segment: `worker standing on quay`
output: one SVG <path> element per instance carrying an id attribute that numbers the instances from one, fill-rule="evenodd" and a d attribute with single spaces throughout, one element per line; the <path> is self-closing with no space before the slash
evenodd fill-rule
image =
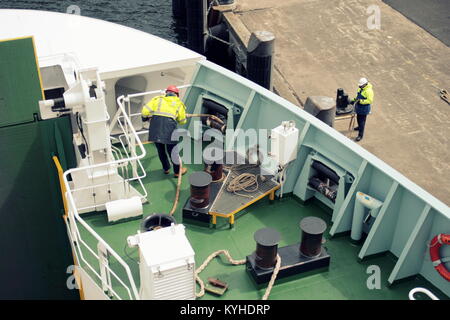
<path id="1" fill-rule="evenodd" d="M 165 94 L 152 98 L 147 104 L 143 106 L 141 113 L 143 121 L 147 121 L 151 118 L 149 129 L 149 141 L 154 142 L 165 174 L 169 174 L 171 166 L 168 157 L 171 159 L 176 177 L 181 173 L 183 175 L 187 172 L 187 168 L 180 168 L 178 151 L 176 147 L 178 141 L 172 141 L 172 134 L 179 124 L 183 125 L 187 122 L 186 115 L 186 107 L 179 97 L 179 90 L 175 85 L 171 85 L 166 88 Z"/>
<path id="2" fill-rule="evenodd" d="M 371 105 L 373 102 L 374 94 L 372 84 L 368 82 L 367 78 L 361 78 L 358 83 L 359 87 L 356 98 L 353 99 L 351 103 L 355 105 L 355 111 L 357 116 L 357 120 L 358 126 L 353 130 L 359 131 L 358 137 L 354 140 L 359 141 L 363 139 L 365 126 L 367 117 L 371 111 Z"/>

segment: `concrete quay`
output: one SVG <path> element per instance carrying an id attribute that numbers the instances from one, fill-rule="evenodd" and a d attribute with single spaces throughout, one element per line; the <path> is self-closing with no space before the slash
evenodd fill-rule
<path id="1" fill-rule="evenodd" d="M 223 15 L 236 37 L 246 44 L 253 31 L 269 31 L 275 35 L 275 56 L 273 80 L 274 92 L 301 107 L 308 96 L 321 95 L 335 97 L 337 88 L 344 88 L 350 97 L 356 94 L 358 78 L 365 76 L 373 84 L 375 95 L 372 113 L 368 118 L 364 140 L 358 143 L 446 204 L 450 206 L 450 105 L 440 98 L 437 87 L 450 90 L 450 48 L 426 31 L 380 0 L 282 0 L 236 0 L 232 10 L 224 10 Z M 348 121 L 336 121 L 336 130 L 353 139 L 356 135 L 348 131 Z M 373 29 L 374 13 L 370 6 L 380 11 L 379 29 Z"/>

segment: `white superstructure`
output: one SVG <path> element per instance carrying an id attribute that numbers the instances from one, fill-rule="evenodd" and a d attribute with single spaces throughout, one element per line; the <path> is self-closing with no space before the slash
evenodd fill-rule
<path id="1" fill-rule="evenodd" d="M 105 99 L 111 119 L 111 129 L 113 133 L 119 132 L 115 115 L 117 111 L 116 100 L 119 96 L 139 92 L 153 92 L 172 84 L 179 86 L 185 85 L 192 78 L 196 62 L 206 58 L 190 50 L 166 40 L 141 31 L 120 25 L 92 18 L 75 15 L 43 11 L 27 10 L 9 10 L 1 9 L 0 14 L 0 39 L 9 39 L 33 36 L 43 80 L 44 90 L 60 87 L 67 89 L 75 83 L 74 71 L 93 67 L 97 68 L 101 78 L 105 83 Z M 128 112 L 137 131 L 143 127 L 140 117 L 135 116 L 144 102 L 150 99 L 152 95 L 132 99 Z M 58 70 L 65 73 L 59 76 Z M 186 92 L 182 89 L 181 96 Z"/>
<path id="2" fill-rule="evenodd" d="M 43 11 L 23 10 L 0 10 L 0 41 L 33 36 L 46 100 L 41 102 L 40 119 L 47 119 L 67 114 L 72 117 L 73 140 L 77 159 L 77 168 L 66 171 L 63 178 L 68 200 L 67 228 L 77 266 L 75 278 L 81 278 L 85 299 L 195 299 L 195 277 L 194 252 L 185 235 L 184 226 L 180 225 L 140 235 L 139 245 L 141 254 L 141 293 L 139 294 L 129 266 L 81 217 L 80 213 L 107 209 L 109 222 L 142 215 L 142 203 L 148 198 L 141 182 L 142 191 L 138 192 L 130 183 L 139 182 L 145 175 L 140 160 L 146 155 L 139 135 L 148 132 L 143 127 L 140 115 L 141 106 L 169 85 L 179 86 L 182 97 L 197 67 L 197 62 L 206 58 L 188 49 L 147 33 L 116 24 L 82 16 Z M 97 240 L 97 246 L 93 247 L 84 241 L 81 230 Z M 123 147 L 122 152 L 111 143 L 120 143 Z M 178 292 L 173 292 L 174 285 L 182 289 Z M 89 148 L 79 148 L 83 144 Z M 113 287 L 119 283 L 119 289 Z"/>

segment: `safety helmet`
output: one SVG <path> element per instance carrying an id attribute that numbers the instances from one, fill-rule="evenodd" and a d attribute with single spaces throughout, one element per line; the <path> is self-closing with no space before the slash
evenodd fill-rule
<path id="1" fill-rule="evenodd" d="M 179 89 L 176 86 L 172 85 L 171 85 L 167 87 L 166 92 L 166 93 L 171 92 L 175 93 L 175 95 L 176 93 L 178 97 L 179 93 Z"/>
<path id="2" fill-rule="evenodd" d="M 358 83 L 358 84 L 360 87 L 366 85 L 368 82 L 369 81 L 365 78 L 360 78 L 360 79 Z"/>

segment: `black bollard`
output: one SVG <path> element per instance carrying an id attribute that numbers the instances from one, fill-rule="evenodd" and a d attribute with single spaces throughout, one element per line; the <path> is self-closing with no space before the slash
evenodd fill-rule
<path id="1" fill-rule="evenodd" d="M 254 235 L 254 238 L 257 244 L 256 251 L 255 250 L 256 256 L 255 261 L 256 265 L 261 269 L 270 269 L 275 267 L 278 250 L 278 244 L 280 240 L 280 236 L 279 232 L 274 229 L 270 228 L 259 229 Z"/>
<path id="2" fill-rule="evenodd" d="M 322 240 L 323 234 L 327 227 L 326 223 L 322 219 L 315 217 L 307 217 L 302 219 L 300 223 L 300 227 L 302 231 L 302 236 L 300 248 L 300 253 L 306 257 L 316 257 L 320 255 L 322 251 Z"/>
<path id="3" fill-rule="evenodd" d="M 336 111 L 336 104 L 335 100 L 330 97 L 320 96 L 311 96 L 313 97 L 308 97 L 304 105 L 304 110 L 322 121 L 328 125 L 332 127 L 334 126 Z"/>
<path id="4" fill-rule="evenodd" d="M 149 216 L 142 220 L 141 225 L 141 232 L 145 232 L 152 231 L 171 226 L 172 223 L 176 224 L 176 222 L 175 218 L 169 215 L 165 214 L 154 214 L 150 216 Z"/>
<path id="5" fill-rule="evenodd" d="M 212 178 L 210 174 L 206 172 L 195 172 L 188 178 L 191 186 L 191 194 L 190 203 L 193 208 L 204 208 L 208 206 L 210 202 L 210 194 Z"/>
<path id="6" fill-rule="evenodd" d="M 248 79 L 253 81 L 266 88 L 267 89 L 272 90 L 272 74 L 273 64 L 274 44 L 275 38 L 272 33 L 265 31 L 259 31 L 252 33 L 249 41 L 247 53 L 247 75 Z"/>
<path id="7" fill-rule="evenodd" d="M 206 27 L 206 22 L 207 0 L 187 0 L 186 3 L 187 29 L 187 40 L 188 48 L 200 54 L 204 55 L 205 51 Z"/>

